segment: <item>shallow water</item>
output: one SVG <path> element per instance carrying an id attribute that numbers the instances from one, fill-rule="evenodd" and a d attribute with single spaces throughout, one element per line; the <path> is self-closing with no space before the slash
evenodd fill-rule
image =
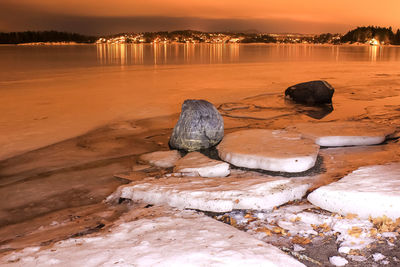
<path id="1" fill-rule="evenodd" d="M 400 117 L 400 47 L 339 46 L 235 45 L 102 46 L 31 47 L 0 46 L 0 132 L 0 230 L 8 235 L 0 241 L 5 250 L 24 246 L 25 239 L 33 244 L 66 238 L 78 230 L 48 232 L 44 235 L 37 234 L 41 224 L 48 224 L 68 214 L 74 216 L 78 211 L 99 203 L 117 187 L 127 181 L 112 175 L 131 171 L 133 166 L 139 163 L 138 155 L 148 152 L 168 149 L 168 138 L 177 119 L 181 103 L 188 98 L 204 98 L 215 104 L 224 117 L 226 132 L 247 128 L 259 128 L 280 129 L 299 122 L 338 121 L 369 121 L 395 126 L 399 131 Z M 315 187 L 335 180 L 360 166 L 400 161 L 400 152 L 397 138 L 382 145 L 366 147 L 322 149 L 320 153 L 323 159 L 321 169 Z M 285 101 L 283 91 L 295 83 L 324 78 L 335 87 L 333 108 L 311 108 Z M 137 173 L 137 180 L 147 176 L 159 176 L 169 170 L 151 169 Z M 34 220 L 37 230 L 25 233 L 26 224 Z M 96 227 L 100 222 L 94 219 L 88 227 Z M 87 213 L 95 219 L 99 210 Z"/>
<path id="2" fill-rule="evenodd" d="M 237 101 L 246 97 L 268 93 L 279 95 L 289 86 L 299 82 L 317 79 L 325 79 L 336 88 L 335 98 L 342 94 L 344 98 L 335 100 L 335 110 L 331 116 L 342 110 L 354 112 L 363 108 L 350 105 L 343 107 L 338 105 L 346 105 L 345 99 L 367 100 L 398 95 L 400 71 L 398 65 L 400 58 L 400 47 L 342 46 L 282 45 L 242 45 L 234 44 L 220 45 L 212 44 L 190 45 L 179 44 L 173 45 L 140 45 L 123 45 L 33 46 L 0 46 L 0 133 L 0 160 L 9 157 L 81 134 L 104 124 L 119 120 L 138 119 L 177 113 L 184 98 L 204 98 L 216 104 Z M 277 105 L 283 105 L 281 100 Z"/>

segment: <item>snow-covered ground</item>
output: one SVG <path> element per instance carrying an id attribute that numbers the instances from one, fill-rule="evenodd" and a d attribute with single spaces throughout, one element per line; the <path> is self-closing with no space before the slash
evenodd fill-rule
<path id="1" fill-rule="evenodd" d="M 255 237 L 266 242 L 276 240 L 276 236 L 284 238 L 289 241 L 293 247 L 293 251 L 302 251 L 306 249 L 303 246 L 328 237 L 334 237 L 338 246 L 337 255 L 345 256 L 352 260 L 356 252 L 369 247 L 375 242 L 386 242 L 390 246 L 394 246 L 394 242 L 398 237 L 398 232 L 400 229 L 400 221 L 395 222 L 387 218 L 365 219 L 360 219 L 356 215 L 352 214 L 345 216 L 320 210 L 319 208 L 308 203 L 297 202 L 299 203 L 288 204 L 278 208 L 270 212 L 256 211 L 235 211 L 215 217 L 220 220 L 227 222 L 236 227 L 244 230 Z M 344 261 L 338 258 L 333 258 L 332 261 L 339 263 Z M 358 256 L 357 261 L 365 261 L 366 257 Z"/>
<path id="2" fill-rule="evenodd" d="M 343 215 L 350 214 L 356 214 L 361 218 L 367 219 L 370 217 L 376 218 L 386 216 L 394 220 L 400 217 L 400 163 L 393 163 L 393 164 L 362 167 L 346 176 L 338 181 L 317 189 L 308 196 L 308 200 L 315 205 L 332 212 L 336 212 Z"/>
<path id="3" fill-rule="evenodd" d="M 385 141 L 387 136 L 395 132 L 395 128 L 389 126 L 368 122 L 346 121 L 336 121 L 332 122 L 303 123 L 288 127 L 287 130 L 294 131 L 301 133 L 304 137 L 313 139 L 317 145 L 328 147 L 339 146 L 371 145 L 379 144 Z"/>
<path id="4" fill-rule="evenodd" d="M 148 213 L 153 217 L 119 223 L 106 234 L 89 237 L 75 238 L 62 241 L 49 248 L 31 247 L 19 252 L 15 252 L 0 259 L 0 265 L 7 266 L 124 266 L 271 266 L 305 266 L 275 247 L 265 243 L 241 231 L 201 214 L 191 211 L 178 211 L 162 212 L 156 216 L 157 211 L 150 209 Z"/>
<path id="5" fill-rule="evenodd" d="M 271 210 L 273 207 L 278 206 L 293 200 L 301 199 L 310 187 L 311 182 L 309 178 L 303 178 L 299 177 L 295 178 L 273 177 L 265 175 L 259 175 L 248 172 L 242 172 L 238 171 L 236 175 L 232 174 L 228 177 L 207 178 L 197 177 L 177 177 L 169 176 L 158 179 L 154 178 L 149 178 L 122 186 L 112 195 L 107 199 L 110 201 L 121 198 L 130 199 L 134 201 L 139 201 L 150 204 L 167 204 L 173 207 L 196 209 L 204 211 L 221 212 L 226 212 L 237 209 Z"/>
<path id="6" fill-rule="evenodd" d="M 227 134 L 217 148 L 220 158 L 236 166 L 257 169 L 261 169 L 269 171 L 278 171 L 294 173 L 295 172 L 302 172 L 312 168 L 315 164 L 319 150 L 319 146 L 312 141 L 307 139 L 302 139 L 299 134 L 291 133 L 285 131 L 275 130 L 253 129 L 239 131 Z"/>

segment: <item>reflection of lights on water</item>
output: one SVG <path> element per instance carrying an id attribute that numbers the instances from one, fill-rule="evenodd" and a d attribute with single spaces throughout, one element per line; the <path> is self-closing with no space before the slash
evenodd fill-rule
<path id="1" fill-rule="evenodd" d="M 120 51 L 121 65 L 125 65 L 126 64 L 127 52 L 126 46 L 127 45 L 123 44 L 119 46 Z"/>
<path id="2" fill-rule="evenodd" d="M 375 62 L 377 60 L 378 50 L 379 49 L 380 51 L 380 47 L 378 46 L 372 46 L 370 47 L 369 48 L 369 53 L 370 61 Z"/>
<path id="3" fill-rule="evenodd" d="M 98 61 L 102 64 L 133 65 L 144 64 L 152 64 L 156 65 L 163 64 L 167 64 L 168 60 L 178 62 L 182 61 L 189 64 L 196 63 L 222 63 L 227 60 L 230 62 L 235 62 L 239 61 L 240 51 L 240 44 L 234 43 L 201 44 L 195 43 L 173 44 L 158 42 L 159 43 L 145 44 L 97 44 L 97 55 Z"/>
<path id="4" fill-rule="evenodd" d="M 329 53 L 333 56 L 334 56 L 336 62 L 340 61 L 339 60 L 339 47 L 337 46 L 331 46 L 330 48 L 331 52 Z"/>
<path id="5" fill-rule="evenodd" d="M 235 62 L 239 57 L 239 45 L 236 43 L 234 43 L 229 45 L 229 48 L 230 52 L 229 50 L 230 60 L 231 62 Z"/>
<path id="6" fill-rule="evenodd" d="M 184 64 L 214 64 L 239 62 L 244 60 L 254 62 L 287 61 L 317 61 L 323 59 L 336 60 L 336 62 L 347 61 L 359 61 L 370 62 L 388 60 L 398 61 L 400 57 L 400 50 L 396 47 L 392 47 L 383 45 L 375 46 L 370 45 L 360 46 L 330 46 L 281 44 L 271 45 L 257 44 L 215 43 L 166 43 L 160 42 L 156 44 L 96 44 L 97 59 L 100 65 L 143 65 Z"/>

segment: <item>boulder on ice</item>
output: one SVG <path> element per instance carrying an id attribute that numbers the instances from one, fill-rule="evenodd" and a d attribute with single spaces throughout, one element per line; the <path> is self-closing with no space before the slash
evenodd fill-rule
<path id="1" fill-rule="evenodd" d="M 185 100 L 182 106 L 182 110 L 178 121 L 174 128 L 168 144 L 173 148 L 189 151 L 194 151 L 211 147 L 219 143 L 224 135 L 224 125 L 223 118 L 215 107 L 209 102 L 205 100 Z"/>
<path id="2" fill-rule="evenodd" d="M 322 80 L 315 80 L 317 81 L 312 81 L 301 83 L 288 87 L 285 91 L 285 96 L 288 97 L 294 101 L 300 103 L 309 105 L 332 104 L 332 97 L 334 92 L 334 88 L 327 82 Z"/>

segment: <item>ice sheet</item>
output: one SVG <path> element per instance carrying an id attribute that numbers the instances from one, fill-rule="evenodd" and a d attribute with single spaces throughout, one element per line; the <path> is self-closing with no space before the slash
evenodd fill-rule
<path id="1" fill-rule="evenodd" d="M 303 197 L 310 186 L 310 180 L 306 178 L 291 178 L 259 176 L 245 178 L 231 177 L 220 178 L 182 177 L 173 177 L 157 179 L 150 178 L 119 187 L 115 193 L 108 197 L 108 201 L 123 198 L 139 201 L 151 204 L 165 204 L 182 209 L 186 208 L 217 212 L 226 212 L 235 209 L 247 209 L 268 210 L 292 200 L 300 199 Z"/>
<path id="2" fill-rule="evenodd" d="M 272 171 L 278 171 L 294 173 L 295 172 L 302 172 L 312 168 L 315 164 L 317 156 L 319 150 L 319 146 L 314 144 L 312 140 L 303 139 L 297 134 L 290 134 L 285 131 L 257 129 L 237 131 L 233 133 L 227 134 L 217 148 L 220 158 L 234 165 L 242 167 Z"/>

